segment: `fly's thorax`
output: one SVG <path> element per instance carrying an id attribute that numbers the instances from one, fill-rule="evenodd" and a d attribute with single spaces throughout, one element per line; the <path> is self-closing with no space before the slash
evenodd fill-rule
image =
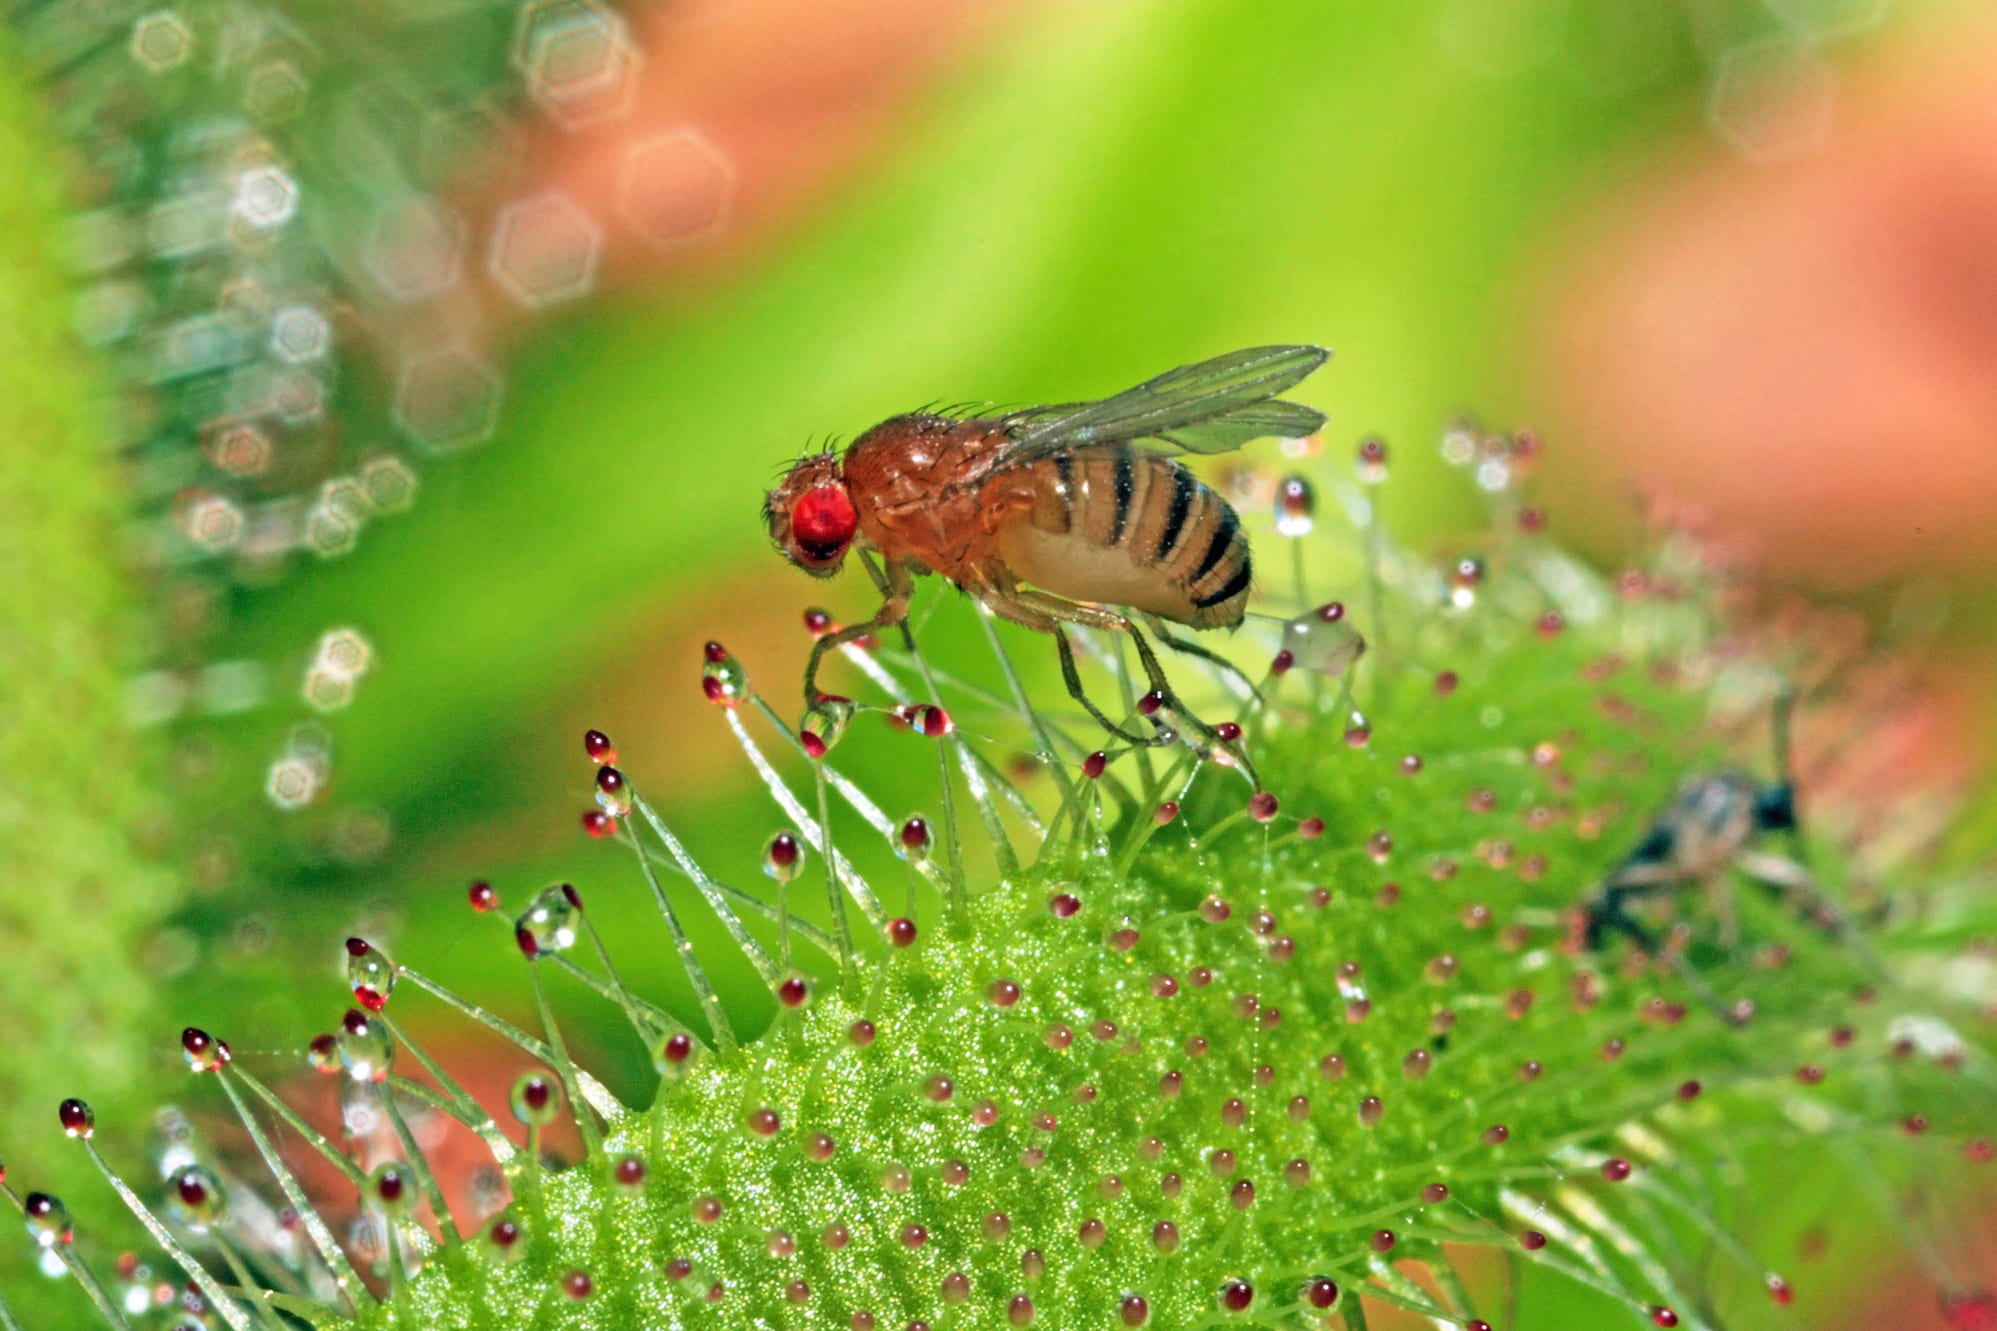
<path id="1" fill-rule="evenodd" d="M 890 559 L 908 559 L 945 576 L 957 578 L 990 525 L 975 476 L 978 463 L 1004 440 L 989 422 L 963 421 L 927 414 L 913 414 L 884 421 L 856 440 L 845 456 L 845 480 L 858 508 L 862 533 Z"/>

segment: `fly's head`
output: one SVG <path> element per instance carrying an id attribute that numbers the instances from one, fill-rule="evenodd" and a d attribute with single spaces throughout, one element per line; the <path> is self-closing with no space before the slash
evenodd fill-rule
<path id="1" fill-rule="evenodd" d="M 841 474 L 838 456 L 822 452 L 799 460 L 764 500 L 764 515 L 774 545 L 796 566 L 819 578 L 838 572 L 858 530 L 858 513 Z"/>

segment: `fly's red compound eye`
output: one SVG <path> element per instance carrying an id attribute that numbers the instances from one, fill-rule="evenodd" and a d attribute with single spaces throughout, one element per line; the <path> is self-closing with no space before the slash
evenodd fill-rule
<path id="1" fill-rule="evenodd" d="M 852 540 L 857 530 L 857 512 L 844 486 L 838 483 L 816 486 L 803 494 L 794 504 L 791 515 L 792 536 L 801 551 L 810 558 L 824 560 L 837 557 Z"/>

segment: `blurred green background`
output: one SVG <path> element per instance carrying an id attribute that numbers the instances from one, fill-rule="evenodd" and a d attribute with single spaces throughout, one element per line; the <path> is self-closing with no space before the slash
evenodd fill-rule
<path id="1" fill-rule="evenodd" d="M 1548 302 L 1571 256 L 1575 223 L 1673 163 L 1734 159 L 1738 53 L 1779 51 L 1833 81 L 1945 7 L 1819 4 L 1134 1 L 946 7 L 922 22 L 890 3 L 839 16 L 783 4 L 631 15 L 653 78 L 687 74 L 694 111 L 641 94 L 631 120 L 582 135 L 542 132 L 531 159 L 589 206 L 613 213 L 617 154 L 697 113 L 701 88 L 738 81 L 769 101 L 757 117 L 722 95 L 713 127 L 731 207 L 710 236 L 660 256 L 612 230 L 600 288 L 589 300 L 485 334 L 504 387 L 497 436 L 472 452 L 424 461 L 413 511 L 371 524 L 353 554 L 231 584 L 198 643 L 205 660 L 262 662 L 273 698 L 247 714 L 121 731 L 123 683 L 171 633 L 171 577 L 116 578 L 143 539 L 111 522 L 127 475 L 108 446 L 113 390 L 71 340 L 57 271 L 67 239 L 43 97 L 63 89 L 0 71 L 0 168 L 22 183 L 0 228 L 0 468 L 0 622 L 14 644 L 71 644 L 49 658 L 6 653 L 6 926 L 27 957 L 0 995 L 35 1038 L 0 1045 L 0 1083 L 18 1098 L 5 1120 L 18 1176 L 62 1169 L 51 1109 L 61 1093 L 89 1094 L 103 1117 L 136 1119 L 169 1092 L 174 1031 L 195 1021 L 275 1068 L 345 1007 L 338 939 L 362 931 L 411 964 L 510 1011 L 506 940 L 463 908 L 464 883 L 485 876 L 515 905 L 548 880 L 573 879 L 614 937 L 657 937 L 629 860 L 577 830 L 590 791 L 582 728 L 609 730 L 633 776 L 718 877 L 750 884 L 777 818 L 696 689 L 699 643 L 722 636 L 786 707 L 807 644 L 798 613 L 816 602 L 849 619 L 872 608 L 861 578 L 813 586 L 772 554 L 755 515 L 762 488 L 806 445 L 931 400 L 1041 401 L 1103 394 L 1177 363 L 1258 341 L 1322 341 L 1338 353 L 1306 395 L 1331 413 L 1331 454 L 1376 431 L 1396 449 L 1388 516 L 1409 541 L 1443 541 L 1480 520 L 1481 505 L 1432 446 L 1442 423 L 1464 408 L 1503 426 L 1543 421 Z M 332 778 L 310 808 L 279 813 L 264 796 L 265 769 L 305 718 L 293 688 L 322 632 L 359 631 L 375 654 L 353 705 L 325 718 Z M 642 1059 L 610 1008 L 574 1003 L 577 1037 L 614 1084 L 635 1084 Z M 1749 1228 L 1792 1235 L 1824 1199 L 1781 1174 L 1742 1208 Z M 1578 485 L 1554 529 L 1601 553 L 1628 546 L 1629 506 L 1584 506 Z M 1802 1278 L 1804 1325 L 1850 1299 L 1852 1228 Z M 686 1015 L 694 1006 L 664 947 L 622 947 L 624 975 Z M 933 779 L 885 762 L 874 793 L 890 811 L 917 809 Z M 745 965 L 717 963 L 726 992 L 752 1029 L 766 1000 Z M 814 43 L 862 53 L 813 83 Z M 1580 1325 L 1587 1315 L 1533 1298 L 1534 1325 Z M 358 381 L 379 328 L 352 321 Z M 890 742 L 856 727 L 853 767 Z M 828 140 L 816 163 L 767 146 Z M 1051 680 L 1051 661 L 1022 641 L 1027 671 Z M 1555 436 L 1557 468 L 1588 445 Z M 778 32 L 766 70 L 751 38 Z M 940 640 L 971 622 L 946 606 Z M 846 126 L 841 98 L 872 107 Z M 983 649 L 946 640 L 945 662 Z"/>

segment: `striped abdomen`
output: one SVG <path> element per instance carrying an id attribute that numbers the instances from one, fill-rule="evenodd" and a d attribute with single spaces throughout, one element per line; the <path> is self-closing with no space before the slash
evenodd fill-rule
<path id="1" fill-rule="evenodd" d="M 1242 621 L 1251 578 L 1250 546 L 1230 505 L 1176 461 L 1134 445 L 1120 444 L 1080 449 L 1032 464 L 1024 472 L 1033 496 L 1030 512 L 998 534 L 998 551 L 1018 579 L 1068 599 L 1123 606 L 1197 628 L 1233 627 Z"/>

